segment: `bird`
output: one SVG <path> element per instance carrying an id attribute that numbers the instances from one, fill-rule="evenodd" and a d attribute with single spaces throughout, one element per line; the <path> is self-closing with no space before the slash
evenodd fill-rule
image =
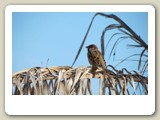
<path id="1" fill-rule="evenodd" d="M 88 51 L 87 55 L 89 63 L 92 65 L 92 69 L 94 72 L 97 68 L 98 70 L 98 67 L 101 67 L 105 73 L 106 71 L 106 62 L 103 55 L 102 54 L 99 50 L 97 46 L 94 44 L 92 44 L 85 47 L 89 50 Z"/>
<path id="2" fill-rule="evenodd" d="M 97 46 L 95 44 L 91 44 L 91 45 L 85 47 L 88 49 L 88 53 L 87 54 L 88 60 L 89 62 L 92 66 L 91 72 L 93 73 L 93 77 L 95 77 L 96 68 L 97 70 L 99 66 L 100 67 L 101 67 L 104 73 L 104 79 L 106 74 L 107 76 L 108 72 L 107 74 L 106 62 L 103 55 L 102 54 L 99 50 Z M 111 95 L 111 89 L 110 91 L 111 84 L 111 80 L 110 82 L 109 78 L 107 84 L 105 80 L 104 82 L 104 86 L 105 86 L 104 88 L 106 87 L 106 85 L 109 89 L 109 95 Z M 105 88 L 104 91 L 103 91 L 104 93 L 102 94 L 106 94 L 105 93 Z"/>

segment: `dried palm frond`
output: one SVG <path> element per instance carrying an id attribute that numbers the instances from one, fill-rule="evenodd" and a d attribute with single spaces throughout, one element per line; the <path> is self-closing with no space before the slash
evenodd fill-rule
<path id="1" fill-rule="evenodd" d="M 138 35 L 121 19 L 117 16 L 113 14 L 109 14 L 101 13 L 97 12 L 93 17 L 90 23 L 86 33 L 81 44 L 79 49 L 74 60 L 72 64 L 72 66 L 74 65 L 80 53 L 88 35 L 90 30 L 93 23 L 93 22 L 97 16 L 101 16 L 107 18 L 112 19 L 118 23 L 116 24 L 111 24 L 103 28 L 105 29 L 102 32 L 100 43 L 101 45 L 101 51 L 104 57 L 105 55 L 105 50 L 106 50 L 109 43 L 110 43 L 114 36 L 121 35 L 125 35 L 120 37 L 115 41 L 110 53 L 109 58 L 112 55 L 116 56 L 115 55 L 115 51 L 118 45 L 122 40 L 129 39 L 129 41 L 131 41 L 135 42 L 135 45 L 127 45 L 130 46 L 135 47 L 142 48 L 142 50 L 139 54 L 138 66 L 138 70 L 140 70 L 143 75 L 148 66 L 148 56 L 146 57 L 146 53 L 148 54 L 148 46 L 144 40 Z M 104 47 L 105 35 L 106 32 L 114 29 L 116 29 L 120 31 L 118 32 L 113 34 L 108 41 L 106 47 Z M 119 64 L 123 62 L 129 58 L 133 56 L 131 55 L 128 57 L 127 57 L 120 62 Z M 142 66 L 142 59 L 144 56 L 146 60 L 146 64 L 145 62 Z M 134 57 L 134 54 L 133 55 Z"/>
<path id="2" fill-rule="evenodd" d="M 55 66 L 47 68 L 36 67 L 29 69 L 24 70 L 13 74 L 12 77 L 13 95 L 91 95 L 93 94 L 92 89 L 94 86 L 91 87 L 91 81 L 93 77 L 98 78 L 95 80 L 99 80 L 99 95 L 109 95 L 107 94 L 116 95 L 128 95 L 132 94 L 135 95 L 140 91 L 144 91 L 139 94 L 148 94 L 148 78 L 143 76 L 139 74 L 135 71 L 131 72 L 129 72 L 125 69 L 119 70 L 116 69 L 112 66 L 110 65 L 106 67 L 113 69 L 111 70 L 107 69 L 107 74 L 104 75 L 104 73 L 101 68 L 97 69 L 95 74 L 94 76 L 91 72 L 91 67 L 84 67 L 72 68 L 68 66 Z M 128 84 L 129 82 L 130 86 Z"/>

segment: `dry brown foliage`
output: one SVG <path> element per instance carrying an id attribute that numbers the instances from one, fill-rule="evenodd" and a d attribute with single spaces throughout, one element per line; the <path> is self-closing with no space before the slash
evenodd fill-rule
<path id="1" fill-rule="evenodd" d="M 107 69 L 107 73 L 105 76 L 101 68 L 97 69 L 96 74 L 94 75 L 89 71 L 91 71 L 91 67 L 81 67 L 75 68 L 75 69 L 68 66 L 55 66 L 48 68 L 35 67 L 30 69 L 24 70 L 13 74 L 12 77 L 13 92 L 11 92 L 15 95 L 92 95 L 91 80 L 93 78 L 98 78 L 94 80 L 99 80 L 99 95 L 129 95 L 131 94 L 136 95 L 138 90 L 142 92 L 139 94 L 148 94 L 148 78 L 145 77 L 141 75 L 134 71 L 133 72 L 129 72 L 125 69 L 120 70 L 116 70 L 113 66 L 110 65 L 106 68 L 111 68 L 112 70 Z M 138 83 L 137 85 L 134 83 Z M 130 88 L 129 86 L 128 84 L 130 84 Z"/>

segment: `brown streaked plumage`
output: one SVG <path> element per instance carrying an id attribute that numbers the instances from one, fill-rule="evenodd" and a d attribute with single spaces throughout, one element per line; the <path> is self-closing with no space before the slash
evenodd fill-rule
<path id="1" fill-rule="evenodd" d="M 88 53 L 87 54 L 89 63 L 92 65 L 92 69 L 95 70 L 99 67 L 101 67 L 105 72 L 106 70 L 106 63 L 103 56 L 99 50 L 98 49 L 96 45 L 94 44 L 92 44 L 86 47 L 88 49 Z"/>

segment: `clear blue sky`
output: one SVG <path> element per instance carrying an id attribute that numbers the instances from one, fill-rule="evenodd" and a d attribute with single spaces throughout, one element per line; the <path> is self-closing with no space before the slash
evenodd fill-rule
<path id="1" fill-rule="evenodd" d="M 95 13 L 74 12 L 68 13 L 70 12 L 49 12 L 45 13 L 39 12 L 14 12 L 12 15 L 12 69 L 13 73 L 22 70 L 29 68 L 36 67 L 34 66 L 46 67 L 46 62 L 49 57 L 48 67 L 55 66 L 68 66 L 72 65 L 74 59 L 87 30 L 91 20 Z M 113 20 L 98 16 L 94 21 L 86 41 L 80 55 L 75 64 L 74 67 L 83 66 L 88 66 L 89 64 L 87 58 L 87 49 L 84 47 L 93 43 L 97 45 L 100 50 L 100 41 L 102 32 L 105 27 L 110 24 L 117 23 Z M 118 13 L 112 13 L 119 17 L 125 22 L 148 44 L 148 13 L 120 12 Z M 114 59 L 122 59 L 134 53 L 139 53 L 139 49 L 126 47 L 126 44 L 134 44 L 128 39 L 120 43 L 120 45 L 117 49 L 116 58 Z M 129 70 L 137 70 L 137 62 L 129 61 L 122 64 L 117 67 L 117 69 L 126 68 Z M 105 57 L 107 64 L 110 64 L 114 66 L 120 61 L 113 61 L 113 56 L 108 60 L 110 50 L 113 44 L 110 44 L 107 50 Z M 113 30 L 107 32 L 105 36 L 105 44 L 113 33 L 117 32 L 117 30 Z M 113 38 L 115 41 L 118 37 Z M 138 59 L 137 57 L 132 59 Z"/>

